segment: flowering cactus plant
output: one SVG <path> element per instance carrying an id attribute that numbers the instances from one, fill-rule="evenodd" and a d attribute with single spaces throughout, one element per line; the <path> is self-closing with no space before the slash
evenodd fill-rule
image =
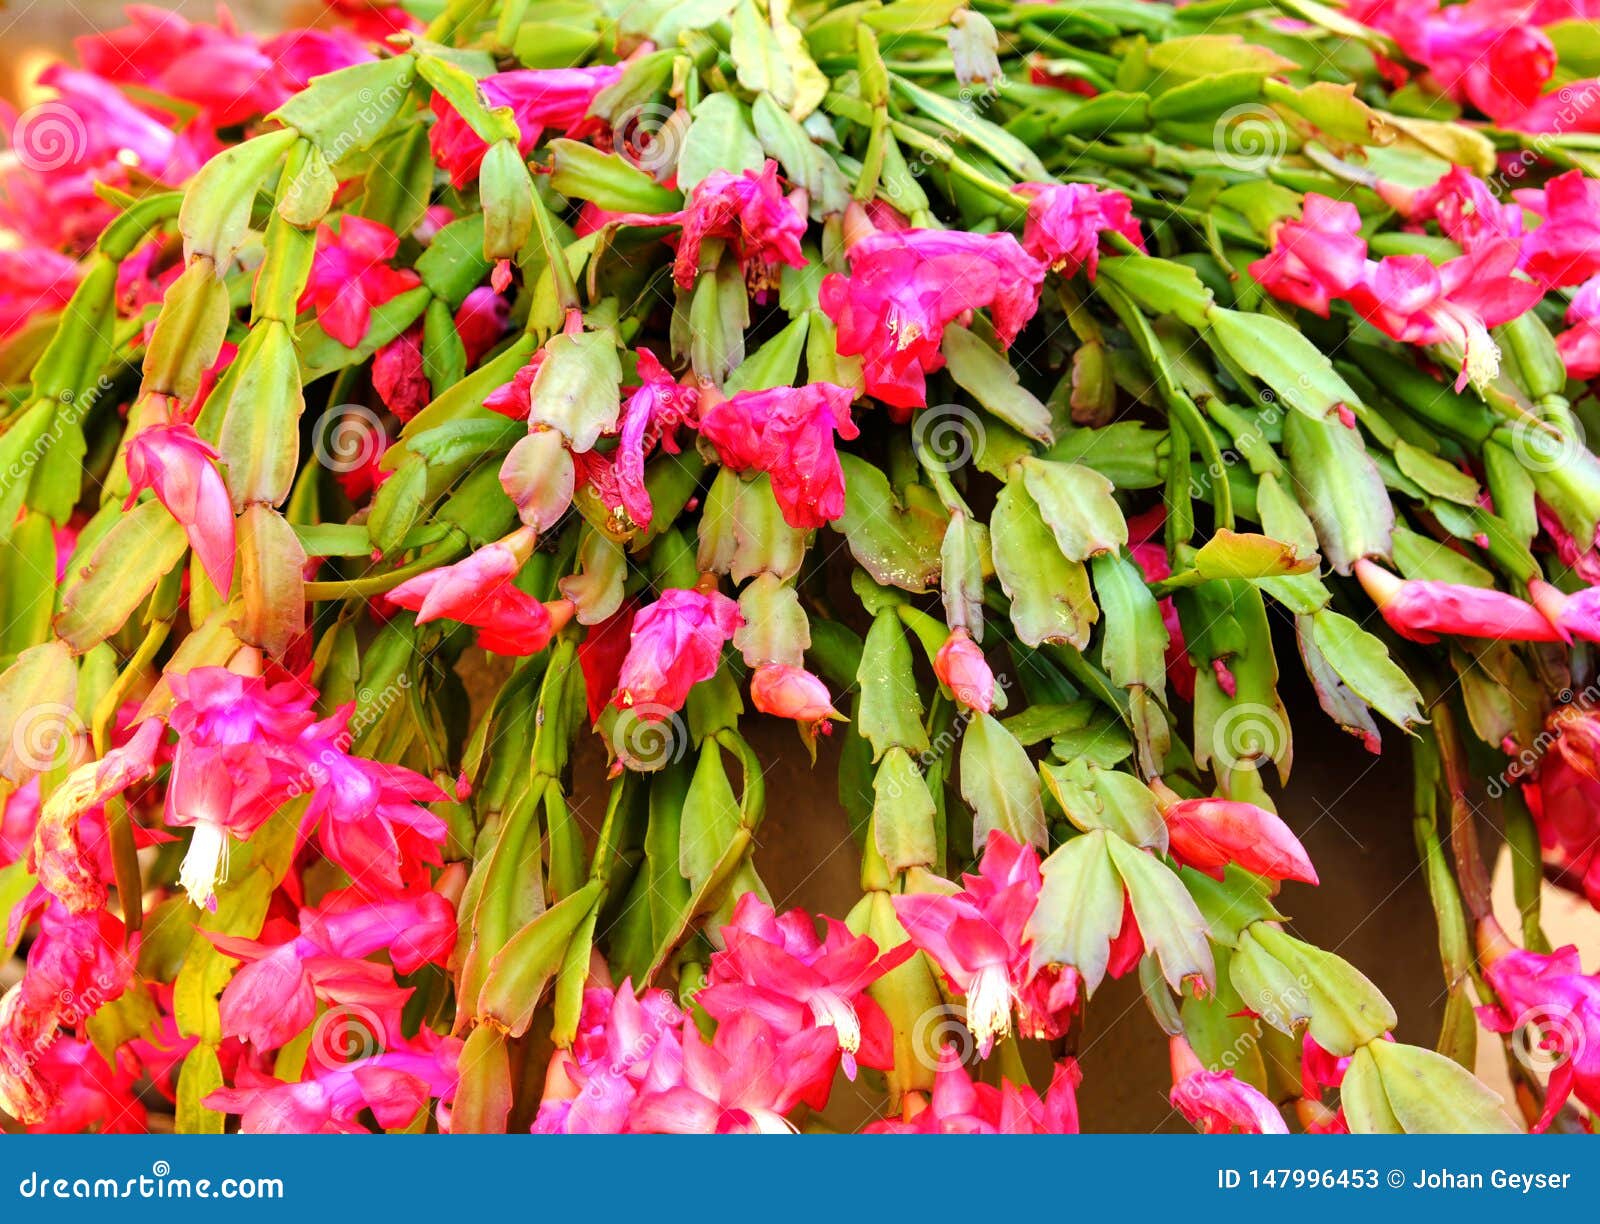
<path id="1" fill-rule="evenodd" d="M 1584 440 L 1600 421 L 1600 73 L 1594 0 L 1235 0 L 1003 3 L 998 0 L 421 0 L 394 8 L 340 0 L 330 26 L 261 37 L 140 7 L 43 77 L 55 96 L 16 116 L 0 187 L 0 381 L 0 930 L 22 969 L 0 1001 L 0 1109 L 28 1130 L 192 1131 L 717 1132 L 819 1129 L 840 1076 L 876 1100 L 877 1132 L 1076 1132 L 1082 1077 L 1118 1073 L 1073 1051 L 1103 981 L 1134 974 L 1172 1064 L 1171 1106 L 1202 1131 L 1407 1132 L 1579 1128 L 1600 1105 L 1600 980 L 1540 929 L 1544 876 L 1600 901 L 1599 461 Z M 1293 753 L 1278 677 L 1302 667 L 1320 703 L 1311 743 L 1334 727 L 1414 761 L 1418 886 L 1432 898 L 1448 1003 L 1435 1047 L 1396 1042 L 1394 1008 L 1356 966 L 1291 934 L 1281 881 L 1334 890 L 1273 798 Z M 852 821 L 861 898 L 842 915 L 775 909 L 754 854 L 771 796 L 749 727 L 788 719 Z M 1513 1060 L 1514 1100 L 1473 1077 L 1477 1021 L 1547 1061 Z M 1489 829 L 1512 846 L 1520 930 L 1495 922 L 1481 842 Z"/>

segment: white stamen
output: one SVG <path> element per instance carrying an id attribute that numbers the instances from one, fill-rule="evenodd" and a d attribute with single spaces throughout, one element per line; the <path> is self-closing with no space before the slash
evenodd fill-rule
<path id="1" fill-rule="evenodd" d="M 980 969 L 968 988 L 966 1002 L 967 1010 L 966 1023 L 985 1055 L 997 1039 L 1005 1038 L 1010 1029 L 1012 999 L 1005 966 L 996 964 L 986 966 Z"/>
<path id="2" fill-rule="evenodd" d="M 855 1010 L 838 995 L 830 991 L 819 991 L 810 998 L 810 1006 L 818 1025 L 833 1027 L 836 1031 L 839 1047 L 848 1054 L 854 1055 L 860 1048 L 861 1038 L 860 1022 Z"/>
<path id="3" fill-rule="evenodd" d="M 214 909 L 216 885 L 227 880 L 227 835 L 224 829 L 214 821 L 202 819 L 194 823 L 191 843 L 180 867 L 179 882 L 193 903 L 202 908 Z"/>

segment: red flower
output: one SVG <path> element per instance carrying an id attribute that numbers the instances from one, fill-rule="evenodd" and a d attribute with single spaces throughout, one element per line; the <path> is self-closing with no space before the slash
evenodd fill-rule
<path id="1" fill-rule="evenodd" d="M 800 529 L 815 529 L 842 516 L 845 506 L 844 475 L 835 450 L 835 436 L 853 440 L 859 432 L 849 413 L 853 391 L 830 383 L 815 383 L 804 386 L 740 392 L 702 412 L 699 432 L 715 446 L 724 464 L 738 471 L 760 470 L 769 474 L 774 495 L 787 524 Z"/>
<path id="2" fill-rule="evenodd" d="M 1518 202 L 1543 219 L 1541 224 L 1524 239 L 1524 269 L 1546 288 L 1575 286 L 1600 274 L 1600 180 L 1588 179 L 1579 171 L 1571 171 L 1551 179 L 1542 190 L 1522 190 L 1515 193 Z"/>
<path id="3" fill-rule="evenodd" d="M 525 156 L 533 149 L 547 126 L 569 131 L 583 121 L 596 94 L 622 76 L 622 65 L 604 65 L 584 68 L 522 69 L 490 75 L 477 82 L 478 91 L 490 107 L 511 107 L 520 134 L 519 149 Z M 437 118 L 429 132 L 429 143 L 436 163 L 450 175 L 452 185 L 460 189 L 476 178 L 488 146 L 459 115 L 441 93 L 435 92 L 430 103 Z"/>
<path id="4" fill-rule="evenodd" d="M 1547 723 L 1547 732 L 1554 735 L 1549 750 L 1538 760 L 1536 773 L 1523 789 L 1546 852 L 1561 871 L 1581 884 L 1591 903 L 1600 906 L 1600 719 L 1573 706 L 1557 710 Z"/>
<path id="5" fill-rule="evenodd" d="M 1600 377 L 1600 275 L 1596 275 L 1582 286 L 1572 297 L 1565 319 L 1571 326 L 1556 337 L 1557 346 L 1570 378 L 1585 380 Z"/>
<path id="6" fill-rule="evenodd" d="M 1008 347 L 1036 310 L 1045 266 L 1026 252 L 1012 235 L 910 229 L 902 232 L 874 232 L 848 247 L 849 277 L 830 273 L 820 288 L 820 306 L 838 328 L 838 353 L 863 356 L 867 392 L 893 406 L 911 408 L 926 404 L 925 374 L 941 369 L 945 361 L 940 351 L 945 326 L 978 308 L 988 306 L 1001 344 Z"/>
<path id="7" fill-rule="evenodd" d="M 215 449 L 199 438 L 191 425 L 173 424 L 142 429 L 126 446 L 126 465 L 132 488 L 124 508 L 130 508 L 144 489 L 152 489 L 163 506 L 183 527 L 192 548 L 213 585 L 225 596 L 232 587 L 235 553 L 235 523 L 231 499 L 220 472 L 212 463 L 220 458 Z"/>
<path id="8" fill-rule="evenodd" d="M 1172 856 L 1183 864 L 1221 880 L 1229 863 L 1274 880 L 1296 880 L 1315 885 L 1319 878 L 1299 841 L 1278 816 L 1251 803 L 1217 798 L 1180 799 L 1156 783 L 1162 815 L 1167 826 Z"/>
<path id="9" fill-rule="evenodd" d="M 1502 591 L 1440 581 L 1402 580 L 1365 558 L 1356 561 L 1355 570 L 1361 583 L 1391 628 L 1402 636 L 1421 643 L 1434 643 L 1441 634 L 1519 641 L 1563 641 L 1562 631 L 1550 623 L 1535 607 Z"/>
<path id="10" fill-rule="evenodd" d="M 378 349 L 372 362 L 371 375 L 373 387 L 383 404 L 403 422 L 411 420 L 432 398 L 432 389 L 424 367 L 422 348 L 423 328 L 420 321 Z"/>
<path id="11" fill-rule="evenodd" d="M 1101 190 L 1087 184 L 1023 183 L 1015 190 L 1030 198 L 1022 245 L 1031 256 L 1069 277 L 1085 266 L 1091 281 L 1095 276 L 1100 250 L 1100 235 L 1104 232 L 1120 233 L 1141 250 L 1145 246 L 1138 221 L 1133 217 L 1131 201 L 1119 191 Z"/>
<path id="12" fill-rule="evenodd" d="M 383 224 L 353 215 L 342 216 L 337 232 L 327 225 L 319 227 L 317 248 L 308 281 L 299 303 L 299 309 L 314 307 L 323 330 L 341 344 L 354 349 L 367 335 L 372 309 L 421 284 L 416 272 L 387 266 L 398 250 L 399 237 Z"/>
<path id="13" fill-rule="evenodd" d="M 1170 1049 L 1173 1084 L 1169 1099 L 1174 1108 L 1205 1134 L 1232 1133 L 1287 1134 L 1287 1127 L 1279 1110 L 1258 1090 L 1241 1080 L 1231 1071 L 1216 1072 L 1205 1069 L 1183 1036 L 1172 1036 Z"/>
<path id="14" fill-rule="evenodd" d="M 638 611 L 633 621 L 630 644 L 619 673 L 617 691 L 611 703 L 622 709 L 633 709 L 646 720 L 658 720 L 681 708 L 691 688 L 716 673 L 723 646 L 744 621 L 735 602 L 721 593 L 669 588 L 653 603 Z"/>
<path id="15" fill-rule="evenodd" d="M 521 569 L 533 544 L 532 532 L 525 528 L 480 549 L 455 564 L 434 569 L 403 582 L 388 593 L 390 602 L 416 612 L 418 624 L 440 619 L 452 619 L 479 629 L 477 643 L 493 653 L 519 657 L 542 652 L 556 628 L 550 609 L 511 581 Z"/>
<path id="16" fill-rule="evenodd" d="M 940 681 L 951 690 L 958 702 L 966 708 L 987 713 L 994 707 L 995 679 L 982 650 L 973 640 L 966 628 L 955 628 L 939 649 L 934 660 L 934 670 Z"/>

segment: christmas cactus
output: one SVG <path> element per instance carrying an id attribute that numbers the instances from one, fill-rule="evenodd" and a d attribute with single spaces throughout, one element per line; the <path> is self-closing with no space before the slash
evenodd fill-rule
<path id="1" fill-rule="evenodd" d="M 1600 903 L 1600 461 L 1585 441 L 1600 420 L 1600 5 L 1593 0 L 1195 0 L 887 0 L 418 0 L 393 8 L 342 0 L 327 27 L 260 36 L 141 8 L 44 75 L 53 97 L 11 118 L 13 156 L 0 173 L 0 720 L 0 931 L 19 972 L 0 1002 L 0 1109 L 28 1130 L 270 1131 L 711 1132 L 820 1129 L 841 1076 L 877 1102 L 872 1132 L 1077 1132 L 1081 1078 L 1118 1075 L 1077 1041 L 1104 980 L 1134 974 L 1172 1068 L 1171 1107 L 1204 1132 L 1576 1130 L 1600 1104 L 1600 979 L 1541 932 L 1545 876 Z M 1397 1042 L 1392 1005 L 1357 966 L 1292 934 L 1282 881 L 1343 890 L 1301 847 L 1280 669 L 1302 668 L 1322 709 L 1297 727 L 1311 749 L 1337 729 L 1413 761 L 1417 875 L 1437 917 L 1446 1023 L 1428 1046 Z M 756 854 L 773 794 L 749 728 L 777 718 L 850 817 L 861 899 L 828 917 L 773 905 Z M 1473 1077 L 1479 1021 L 1507 1041 L 1514 1100 Z M 1494 919 L 1485 853 L 1510 845 L 1520 926 Z"/>

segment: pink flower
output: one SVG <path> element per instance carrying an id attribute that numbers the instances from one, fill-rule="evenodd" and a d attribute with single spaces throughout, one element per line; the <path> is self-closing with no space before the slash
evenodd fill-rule
<path id="1" fill-rule="evenodd" d="M 470 291 L 454 315 L 455 328 L 464 348 L 467 368 L 472 368 L 498 342 L 508 326 L 510 311 L 510 301 L 485 284 Z"/>
<path id="2" fill-rule="evenodd" d="M 821 1026 L 784 1039 L 755 1014 L 742 1013 L 720 1024 L 711 1043 L 704 1042 L 694 1025 L 683 1026 L 681 1079 L 664 1087 L 646 1086 L 631 1111 L 630 1128 L 633 1132 L 678 1134 L 789 1133 L 795 1128 L 783 1116 L 796 1106 L 838 1055 L 834 1035 Z"/>
<path id="3" fill-rule="evenodd" d="M 1437 266 L 1423 255 L 1392 255 L 1378 261 L 1368 260 L 1366 242 L 1359 237 L 1360 216 L 1354 205 L 1307 193 L 1301 220 L 1280 222 L 1273 230 L 1273 250 L 1250 266 L 1250 272 L 1271 294 L 1327 317 L 1332 300 L 1345 300 L 1359 315 L 1391 337 L 1410 344 L 1447 344 L 1463 355 L 1458 390 L 1469 379 L 1480 383 L 1491 380 L 1498 368 L 1498 350 L 1487 329 L 1522 315 L 1542 298 L 1540 286 L 1513 276 L 1521 255 L 1517 241 L 1509 238 L 1482 238 L 1474 248 Z"/>
<path id="4" fill-rule="evenodd" d="M 1519 240 L 1523 233 L 1523 211 L 1516 203 L 1501 203 L 1488 183 L 1462 167 L 1455 166 L 1428 188 L 1415 190 L 1380 182 L 1377 192 L 1417 226 L 1430 220 L 1435 222 L 1444 234 L 1469 252 L 1500 238 Z"/>
<path id="5" fill-rule="evenodd" d="M 820 288 L 820 306 L 837 327 L 839 354 L 863 356 L 867 392 L 893 406 L 912 408 L 926 404 L 925 374 L 941 369 L 945 361 L 940 351 L 945 326 L 978 308 L 988 306 L 1001 344 L 1008 347 L 1036 310 L 1045 266 L 1026 252 L 1012 235 L 910 229 L 902 232 L 874 232 L 848 247 L 850 275 L 829 274 Z"/>
<path id="6" fill-rule="evenodd" d="M 1360 582 L 1391 628 L 1402 636 L 1422 643 L 1434 643 L 1441 634 L 1519 641 L 1561 641 L 1563 635 L 1535 607 L 1502 591 L 1439 581 L 1402 580 L 1365 558 L 1356 561 L 1355 570 Z"/>
<path id="7" fill-rule="evenodd" d="M 484 547 L 455 564 L 434 569 L 403 582 L 387 594 L 392 603 L 416 612 L 419 624 L 443 618 L 471 625 L 479 630 L 478 644 L 495 653 L 513 656 L 533 655 L 544 649 L 557 628 L 548 607 L 512 583 L 534 542 L 531 532 L 523 528 L 511 536 Z"/>
<path id="8" fill-rule="evenodd" d="M 531 1129 L 538 1134 L 620 1134 L 628 1129 L 634 1103 L 650 1076 L 658 1082 L 675 1082 L 682 1074 L 682 1027 L 685 1019 L 668 992 L 654 989 L 637 998 L 628 979 L 615 992 L 594 986 L 585 991 L 577 1041 L 571 1052 L 558 1052 L 552 1061 L 537 1119 Z"/>
<path id="9" fill-rule="evenodd" d="M 1042 883 L 1037 852 L 996 829 L 989 833 L 978 875 L 963 875 L 963 890 L 952 895 L 910 894 L 893 896 L 895 913 L 915 944 L 935 961 L 953 988 L 966 996 L 966 1021 L 984 1057 L 1010 1031 L 1013 1003 L 1017 1009 L 1020 1030 L 1027 1036 L 1056 1038 L 1064 1034 L 1077 998 L 1079 979 L 1075 970 L 1056 966 L 1034 967 L 1025 930 L 1035 908 Z"/>
<path id="10" fill-rule="evenodd" d="M 1128 520 L 1130 556 L 1147 583 L 1161 580 L 1171 576 L 1171 567 L 1165 546 L 1157 536 L 1165 521 L 1165 505 L 1158 503 L 1154 507 Z M 1195 667 L 1188 654 L 1180 620 L 1173 600 L 1170 596 L 1160 600 L 1158 605 L 1168 637 L 1164 658 L 1167 676 L 1178 696 L 1187 701 L 1193 701 L 1196 678 Z"/>
<path id="11" fill-rule="evenodd" d="M 713 954 L 707 983 L 694 998 L 714 1018 L 726 1024 L 745 1014 L 757 1015 L 782 1040 L 822 1028 L 832 1030 L 839 1058 L 819 1068 L 816 1079 L 801 1091 L 802 1098 L 819 1109 L 826 1101 L 837 1062 L 841 1059 L 848 1078 L 855 1079 L 857 1058 L 867 1066 L 886 1070 L 893 1066 L 893 1032 L 886 1015 L 864 991 L 876 980 L 916 952 L 909 942 L 882 956 L 871 938 L 852 935 L 842 923 L 824 916 L 825 938 L 818 939 L 810 916 L 800 909 L 779 915 L 752 892 L 739 899 L 731 923 L 720 930 L 725 949 Z"/>
<path id="12" fill-rule="evenodd" d="M 146 1111 L 135 1090 L 139 1077 L 132 1059 L 123 1054 L 110 1066 L 89 1040 L 59 1037 L 39 1051 L 36 1073 L 41 1080 L 57 1087 L 57 1094 L 39 1121 L 26 1127 L 31 1134 L 146 1134 Z"/>
<path id="13" fill-rule="evenodd" d="M 696 388 L 679 384 L 647 348 L 638 351 L 637 374 L 640 382 L 624 405 L 617 446 L 609 458 L 617 502 L 636 526 L 648 529 L 654 510 L 645 485 L 645 458 L 658 443 L 666 452 L 677 454 L 676 427 L 695 423 L 701 396 Z"/>
<path id="14" fill-rule="evenodd" d="M 1523 241 L 1524 269 L 1546 288 L 1575 286 L 1600 274 L 1600 180 L 1586 178 L 1580 171 L 1574 170 L 1551 179 L 1542 190 L 1523 190 L 1515 193 L 1519 203 L 1542 218 L 1542 223 Z"/>
<path id="15" fill-rule="evenodd" d="M 841 517 L 845 507 L 845 481 L 835 448 L 835 436 L 853 440 L 859 432 L 849 413 L 853 391 L 830 383 L 815 383 L 800 387 L 782 387 L 758 391 L 742 391 L 702 412 L 699 432 L 715 446 L 724 464 L 738 471 L 760 470 L 769 474 L 775 498 L 787 524 L 798 529 L 814 529 Z"/>
<path id="16" fill-rule="evenodd" d="M 1577 947 L 1568 945 L 1549 955 L 1513 948 L 1496 926 L 1480 932 L 1485 976 L 1498 998 L 1495 1006 L 1477 1008 L 1479 1018 L 1492 1032 L 1509 1033 L 1524 1030 L 1535 1036 L 1540 1048 L 1561 1059 L 1550 1073 L 1544 1110 L 1532 1130 L 1545 1131 L 1573 1094 L 1590 1110 L 1600 1109 L 1600 978 L 1582 973 Z"/>
<path id="17" fill-rule="evenodd" d="M 456 929 L 452 905 L 437 893 L 425 892 L 327 912 L 302 908 L 299 917 L 300 933 L 278 944 L 216 934 L 208 936 L 221 951 L 245 962 L 224 988 L 220 1002 L 224 1031 L 266 1051 L 280 1048 L 312 1022 L 316 1001 L 364 1007 L 394 1022 L 374 1036 L 386 1041 L 398 1035 L 398 1011 L 408 994 L 394 985 L 393 972 L 410 973 L 426 963 L 444 964 L 453 949 Z M 362 959 L 378 951 L 389 951 L 394 971 Z"/>
<path id="18" fill-rule="evenodd" d="M 769 663 L 757 667 L 751 676 L 750 691 L 753 704 L 760 712 L 806 724 L 823 723 L 827 720 L 841 717 L 834 707 L 827 687 L 821 680 L 801 667 Z"/>
<path id="19" fill-rule="evenodd" d="M 1017 1087 L 1003 1078 L 999 1087 L 972 1081 L 954 1044 L 942 1047 L 932 1093 L 925 1101 L 916 1093 L 907 1098 L 904 1120 L 884 1120 L 866 1127 L 866 1134 L 1079 1134 L 1076 1090 L 1082 1078 L 1076 1061 L 1069 1057 L 1056 1063 L 1046 1095 L 1042 1101 L 1030 1086 Z"/>
<path id="20" fill-rule="evenodd" d="M 399 237 L 384 224 L 353 215 L 340 217 L 338 231 L 326 224 L 319 227 L 317 248 L 308 281 L 299 303 L 300 310 L 315 306 L 318 322 L 331 338 L 348 347 L 357 347 L 367 335 L 372 309 L 421 284 L 419 276 L 409 269 L 394 269 L 388 263 L 398 251 Z"/>
<path id="21" fill-rule="evenodd" d="M 1301 844 L 1280 817 L 1251 803 L 1217 798 L 1180 799 L 1161 786 L 1157 792 L 1168 831 L 1172 856 L 1180 862 L 1221 880 L 1227 865 L 1234 864 L 1249 872 L 1276 880 L 1296 880 L 1315 885 L 1319 879 Z M 1171 798 L 1162 803 L 1162 791 Z"/>
<path id="22" fill-rule="evenodd" d="M 311 1077 L 292 1084 L 257 1072 L 242 1064 L 234 1087 L 215 1090 L 204 1099 L 205 1107 L 241 1116 L 241 1134 L 368 1133 L 357 1119 L 362 1112 L 369 1109 L 380 1127 L 391 1129 L 408 1124 L 432 1097 L 447 1105 L 455 1094 L 460 1041 L 430 1035 L 418 1048 L 404 1047 L 329 1068 L 313 1059 L 306 1064 Z"/>
<path id="23" fill-rule="evenodd" d="M 221 474 L 214 464 L 220 457 L 214 448 L 200 438 L 191 425 L 178 423 L 145 428 L 128 441 L 126 448 L 126 466 L 132 488 L 124 508 L 131 508 L 142 491 L 150 489 L 185 532 L 195 554 L 215 588 L 225 596 L 232 588 L 235 554 L 235 523 L 231 499 Z"/>
<path id="24" fill-rule="evenodd" d="M 1550 749 L 1538 760 L 1536 773 L 1523 789 L 1545 850 L 1557 868 L 1582 886 L 1592 905 L 1600 905 L 1600 719 L 1577 708 L 1566 707 L 1557 710 L 1548 721 L 1546 731 L 1554 737 Z"/>
<path id="25" fill-rule="evenodd" d="M 422 348 L 423 328 L 420 321 L 379 348 L 374 357 L 371 368 L 372 385 L 383 404 L 403 422 L 411 420 L 432 398 L 432 389 L 424 367 Z"/>
<path id="26" fill-rule="evenodd" d="M 1570 378 L 1585 380 L 1600 377 L 1600 274 L 1585 283 L 1572 297 L 1565 320 L 1573 326 L 1556 336 L 1557 347 Z"/>
<path id="27" fill-rule="evenodd" d="M 522 69 L 494 74 L 476 82 L 480 94 L 490 107 L 510 107 L 520 132 L 519 149 L 525 155 L 532 151 L 547 126 L 570 131 L 586 117 L 595 95 L 621 77 L 622 65 L 604 65 L 584 68 Z M 435 92 L 430 103 L 437 118 L 428 135 L 436 163 L 450 175 L 452 185 L 460 189 L 476 178 L 488 146 L 459 115 L 441 93 Z"/>
<path id="28" fill-rule="evenodd" d="M 1173 1085 L 1169 1099 L 1175 1109 L 1204 1133 L 1288 1134 L 1287 1127 L 1279 1110 L 1258 1090 L 1241 1080 L 1231 1071 L 1215 1072 L 1206 1069 L 1182 1036 L 1172 1036 L 1170 1046 Z"/>
<path id="29" fill-rule="evenodd" d="M 1565 638 L 1576 637 L 1600 643 L 1600 587 L 1589 587 L 1570 596 L 1540 579 L 1529 580 L 1530 601 Z"/>
<path id="30" fill-rule="evenodd" d="M 61 309 L 70 299 L 81 276 L 77 263 L 68 257 L 45 247 L 0 251 L 0 338 L 11 335 L 36 317 Z"/>
<path id="31" fill-rule="evenodd" d="M 966 628 L 955 628 L 935 655 L 934 670 L 942 684 L 948 687 L 962 706 L 985 713 L 992 709 L 995 695 L 995 679 L 982 650 L 973 640 Z"/>
<path id="32" fill-rule="evenodd" d="M 1027 253 L 1069 278 L 1085 266 L 1091 280 L 1095 277 L 1100 251 L 1100 236 L 1104 231 L 1121 234 L 1141 250 L 1145 248 L 1139 224 L 1132 214 L 1132 204 L 1126 196 L 1114 190 L 1101 190 L 1087 184 L 1023 183 L 1015 190 L 1030 199 L 1022 244 Z"/>
<path id="33" fill-rule="evenodd" d="M 717 592 L 669 588 L 653 603 L 640 610 L 633 619 L 629 648 L 621 667 L 612 704 L 622 709 L 633 709 L 646 720 L 658 720 L 681 708 L 691 688 L 716 673 L 723 646 L 744 621 L 734 601 Z"/>
<path id="34" fill-rule="evenodd" d="M 779 266 L 804 267 L 806 262 L 799 243 L 807 228 L 803 193 L 786 198 L 779 183 L 777 162 L 768 158 L 760 171 L 747 170 L 739 174 L 715 169 L 693 187 L 684 209 L 668 214 L 621 214 L 609 220 L 637 226 L 674 225 L 682 227 L 674 265 L 674 279 L 681 289 L 692 289 L 699 273 L 701 248 L 707 239 L 719 239 L 729 244 L 745 275 L 748 286 L 759 298 L 778 284 Z"/>

